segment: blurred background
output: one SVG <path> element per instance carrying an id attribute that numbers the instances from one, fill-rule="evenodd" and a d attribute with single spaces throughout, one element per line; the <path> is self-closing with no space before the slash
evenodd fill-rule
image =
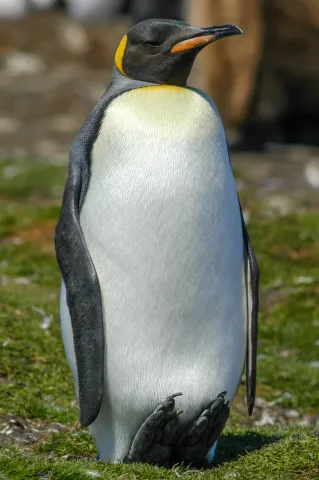
<path id="1" fill-rule="evenodd" d="M 317 0 L 269 0 L 265 2 L 258 0 L 85 0 L 0 0 L 0 154 L 12 156 L 29 155 L 62 157 L 66 155 L 71 139 L 109 83 L 115 50 L 121 37 L 132 24 L 150 17 L 164 17 L 181 19 L 198 26 L 233 23 L 243 28 L 245 35 L 221 41 L 208 47 L 199 55 L 189 83 L 204 89 L 214 100 L 228 129 L 229 141 L 232 147 L 241 150 L 266 150 L 272 144 L 292 144 L 319 145 L 319 5 Z"/>

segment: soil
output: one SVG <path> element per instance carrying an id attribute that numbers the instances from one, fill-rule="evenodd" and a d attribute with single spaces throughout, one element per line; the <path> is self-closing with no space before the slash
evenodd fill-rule
<path id="1" fill-rule="evenodd" d="M 18 445 L 26 450 L 30 450 L 36 444 L 37 444 L 43 440 L 51 433 L 56 433 L 68 431 L 71 429 L 57 422 L 33 421 L 29 419 L 19 417 L 12 414 L 0 415 L 0 445 L 4 445 L 8 443 L 13 443 Z"/>

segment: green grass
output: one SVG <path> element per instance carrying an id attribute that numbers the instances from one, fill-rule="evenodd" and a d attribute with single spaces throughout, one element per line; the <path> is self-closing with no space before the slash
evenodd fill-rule
<path id="1" fill-rule="evenodd" d="M 33 197 L 33 199 L 45 198 L 47 200 L 54 198 L 61 194 L 61 189 L 66 177 L 67 172 L 65 168 L 57 165 L 38 162 L 34 160 L 24 161 L 13 161 L 9 160 L 2 160 L 0 164 L 0 178 L 4 178 L 1 184 L 1 195 L 13 199 L 19 199 L 23 200 L 27 198 Z"/>
<path id="2" fill-rule="evenodd" d="M 61 422 L 67 431 L 57 434 L 48 432 L 44 439 L 22 449 L 16 445 L 4 443 L 0 451 L 0 478 L 19 479 L 37 478 L 66 479 L 94 478 L 87 471 L 101 472 L 101 478 L 126 480 L 149 479 L 263 479 L 319 479 L 319 441 L 312 429 L 290 426 L 253 428 L 241 409 L 243 386 L 233 409 L 231 420 L 219 447 L 215 469 L 194 473 L 182 469 L 168 471 L 149 466 L 108 465 L 95 461 L 96 453 L 94 444 L 86 429 L 71 431 L 78 417 L 72 378 L 66 363 L 61 337 L 58 312 L 58 301 L 60 278 L 53 250 L 54 227 L 59 214 L 63 184 L 66 176 L 66 168 L 37 162 L 10 161 L 0 162 L 0 175 L 5 173 L 0 186 L 0 276 L 2 280 L 0 294 L 0 419 L 10 414 L 33 420 L 48 428 L 51 422 Z M 269 401 L 278 400 L 281 406 L 297 409 L 299 413 L 313 414 L 319 411 L 319 370 L 310 365 L 318 359 L 319 347 L 316 343 L 319 338 L 319 276 L 318 269 L 319 247 L 319 213 L 315 211 L 298 211 L 287 216 L 271 215 L 255 194 L 242 195 L 244 208 L 251 212 L 249 231 L 259 261 L 261 274 L 261 305 L 257 395 Z M 42 329 L 43 314 L 51 319 L 49 329 Z M 291 394 L 279 401 L 284 392 Z"/>
<path id="3" fill-rule="evenodd" d="M 112 465 L 94 461 L 91 457 L 92 443 L 88 436 L 84 434 L 56 436 L 38 450 L 52 455 L 44 456 L 37 453 L 26 455 L 18 447 L 4 448 L 0 451 L 0 467 L 3 474 L 10 475 L 9 479 L 28 479 L 48 476 L 51 479 L 85 479 L 93 477 L 92 473 L 104 479 L 130 480 L 151 479 L 175 480 L 179 478 L 194 480 L 226 480 L 234 478 L 261 480 L 272 480 L 317 479 L 319 475 L 319 452 L 318 445 L 319 437 L 304 429 L 294 433 L 289 433 L 285 430 L 276 428 L 268 428 L 250 432 L 234 429 L 230 432 L 228 428 L 221 442 L 215 468 L 202 471 L 193 471 L 185 468 L 177 467 L 170 470 L 144 465 Z M 71 459 L 62 458 L 65 453 L 76 455 Z"/>

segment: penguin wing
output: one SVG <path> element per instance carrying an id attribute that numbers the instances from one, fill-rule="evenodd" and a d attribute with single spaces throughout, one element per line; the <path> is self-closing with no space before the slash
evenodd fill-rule
<path id="1" fill-rule="evenodd" d="M 78 396 L 80 408 L 80 420 L 82 425 L 90 425 L 98 415 L 102 401 L 104 368 L 104 339 L 102 303 L 99 282 L 94 266 L 87 248 L 79 220 L 81 194 L 87 173 L 85 169 L 85 164 L 80 161 L 81 157 L 74 156 L 76 152 L 71 149 L 69 172 L 63 199 L 61 214 L 56 229 L 55 243 L 57 259 L 66 288 L 67 303 L 71 319 L 75 355 L 77 368 Z"/>
<path id="2" fill-rule="evenodd" d="M 243 234 L 244 247 L 245 269 L 246 298 L 247 300 L 247 340 L 246 363 L 246 391 L 248 412 L 251 416 L 254 407 L 256 387 L 256 374 L 257 352 L 258 319 L 259 289 L 259 271 L 257 262 L 250 240 L 246 225 L 244 219 L 240 202 L 239 203 Z"/>
<path id="3" fill-rule="evenodd" d="M 88 426 L 96 419 L 101 405 L 104 387 L 104 364 L 105 348 L 102 301 L 99 280 L 87 247 L 80 223 L 80 213 L 90 181 L 91 158 L 91 152 L 106 110 L 114 98 L 130 90 L 151 85 L 151 83 L 133 80 L 123 76 L 114 68 L 111 84 L 78 133 L 71 147 L 68 177 L 63 199 L 60 218 L 56 228 L 55 242 L 57 259 L 66 288 L 67 303 L 71 319 L 77 374 L 78 397 L 80 408 L 80 420 L 82 425 Z"/>
<path id="4" fill-rule="evenodd" d="M 241 218 L 243 236 L 244 250 L 245 279 L 246 291 L 247 319 L 247 339 L 246 362 L 246 391 L 248 414 L 251 415 L 254 408 L 256 388 L 257 358 L 258 323 L 259 293 L 259 270 L 256 258 L 250 240 L 248 232 L 243 215 L 240 201 L 238 196 L 239 207 Z M 229 147 L 226 139 L 225 139 L 227 147 L 229 164 L 232 169 L 232 165 L 229 153 Z"/>

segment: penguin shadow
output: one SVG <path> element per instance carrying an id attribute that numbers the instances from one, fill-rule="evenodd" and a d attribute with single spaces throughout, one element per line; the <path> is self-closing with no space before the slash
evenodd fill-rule
<path id="1" fill-rule="evenodd" d="M 266 446 L 280 441 L 281 437 L 280 435 L 265 436 L 254 432 L 246 432 L 248 433 L 235 435 L 233 434 L 226 434 L 221 436 L 218 442 L 218 445 L 215 457 L 213 463 L 207 468 L 212 468 L 220 466 L 228 462 L 236 460 L 240 457 L 257 450 L 259 450 Z"/>

